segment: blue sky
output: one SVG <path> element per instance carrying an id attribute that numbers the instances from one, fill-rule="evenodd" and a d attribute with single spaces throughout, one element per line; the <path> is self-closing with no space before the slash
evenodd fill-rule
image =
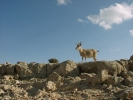
<path id="1" fill-rule="evenodd" d="M 97 56 L 97 60 L 107 60 L 109 61 L 123 59 L 129 59 L 130 56 L 133 55 L 133 0 L 98 0 L 100 1 L 94 0 L 35 0 L 0 0 L 0 63 L 10 62 L 11 63 L 16 63 L 17 61 L 21 61 L 29 63 L 32 62 L 44 63 L 48 63 L 48 59 L 53 58 L 57 58 L 61 62 L 67 60 L 72 60 L 76 62 L 81 62 L 81 58 L 78 51 L 75 49 L 76 45 L 80 40 L 82 43 L 82 47 L 86 49 L 95 49 L 100 51 Z M 91 58 L 86 61 L 93 61 L 93 59 Z"/>

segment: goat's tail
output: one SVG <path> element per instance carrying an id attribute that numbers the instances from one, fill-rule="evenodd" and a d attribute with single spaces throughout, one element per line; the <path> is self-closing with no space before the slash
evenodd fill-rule
<path id="1" fill-rule="evenodd" d="M 96 51 L 99 52 L 99 50 Z"/>

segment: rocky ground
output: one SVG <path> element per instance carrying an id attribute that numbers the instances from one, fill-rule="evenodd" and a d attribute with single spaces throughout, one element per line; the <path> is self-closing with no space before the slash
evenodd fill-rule
<path id="1" fill-rule="evenodd" d="M 113 61 L 100 61 L 94 62 L 76 63 L 72 61 L 68 60 L 61 63 L 55 64 L 57 63 L 42 64 L 33 62 L 28 64 L 23 62 L 17 62 L 17 64 L 9 64 L 11 63 L 0 64 L 0 96 L 0 100 L 133 100 L 133 65 L 132 61 L 125 60 Z"/>

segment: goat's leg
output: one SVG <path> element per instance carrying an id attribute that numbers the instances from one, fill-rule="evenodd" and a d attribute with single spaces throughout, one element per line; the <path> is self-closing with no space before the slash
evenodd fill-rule
<path id="1" fill-rule="evenodd" d="M 85 56 L 85 60 L 86 62 L 86 58 Z"/>
<path id="2" fill-rule="evenodd" d="M 82 61 L 83 63 L 83 58 L 85 57 L 82 57 Z"/>
<path id="3" fill-rule="evenodd" d="M 94 61 L 96 61 L 96 57 L 93 57 Z"/>

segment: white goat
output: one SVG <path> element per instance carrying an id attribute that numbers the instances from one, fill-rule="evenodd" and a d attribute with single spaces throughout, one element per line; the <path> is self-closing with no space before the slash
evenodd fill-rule
<path id="1" fill-rule="evenodd" d="M 84 49 L 81 47 L 81 43 L 83 43 L 82 42 L 78 43 L 75 49 L 78 50 L 79 50 L 80 56 L 82 57 L 82 61 L 83 61 L 84 57 L 86 62 L 86 58 L 93 58 L 95 62 L 96 60 L 97 51 L 98 52 L 100 51 L 98 50 L 99 51 L 92 49 Z"/>

